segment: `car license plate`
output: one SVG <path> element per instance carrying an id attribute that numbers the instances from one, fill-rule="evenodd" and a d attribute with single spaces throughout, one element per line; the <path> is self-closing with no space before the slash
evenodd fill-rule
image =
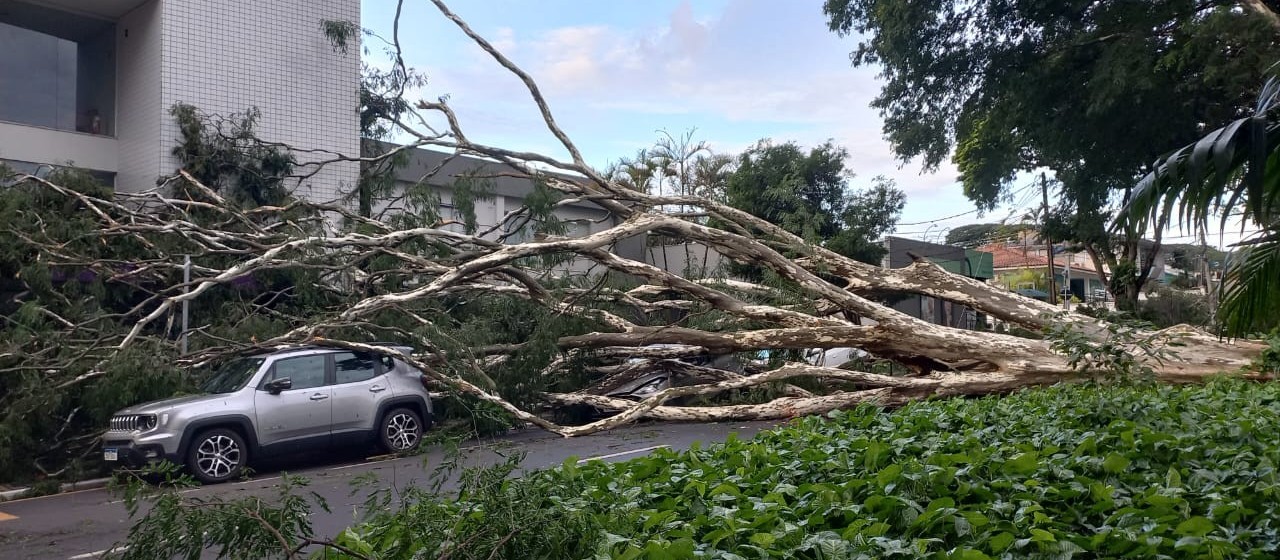
<path id="1" fill-rule="evenodd" d="M 118 460 L 118 450 L 113 448 L 103 449 L 103 457 L 104 461 L 113 462 Z"/>

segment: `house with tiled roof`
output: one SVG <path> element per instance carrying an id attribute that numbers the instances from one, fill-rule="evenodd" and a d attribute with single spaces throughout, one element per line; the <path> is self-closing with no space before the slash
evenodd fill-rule
<path id="1" fill-rule="evenodd" d="M 1086 253 L 1074 253 L 1056 248 L 1051 261 L 1045 245 L 1032 245 L 1024 240 L 1016 243 L 995 243 L 984 246 L 979 249 L 992 255 L 992 267 L 995 281 L 1011 289 L 1035 297 L 1047 297 L 1048 275 L 1051 269 L 1055 285 L 1059 290 L 1068 289 L 1079 301 L 1091 301 L 1105 296 L 1106 287 L 1092 260 Z"/>

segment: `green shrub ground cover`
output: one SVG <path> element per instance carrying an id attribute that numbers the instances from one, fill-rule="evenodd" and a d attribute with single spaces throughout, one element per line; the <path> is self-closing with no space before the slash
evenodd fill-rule
<path id="1" fill-rule="evenodd" d="M 373 519 L 345 534 L 340 542 L 376 557 L 486 557 L 525 558 L 963 558 L 1277 558 L 1280 520 L 1276 467 L 1280 454 L 1280 385 L 1221 380 L 1202 386 L 1064 386 L 996 398 L 920 402 L 888 414 L 869 406 L 820 418 L 804 419 L 756 438 L 677 453 L 664 451 L 626 462 L 573 464 L 519 479 L 471 480 L 457 500 L 429 499 Z"/>

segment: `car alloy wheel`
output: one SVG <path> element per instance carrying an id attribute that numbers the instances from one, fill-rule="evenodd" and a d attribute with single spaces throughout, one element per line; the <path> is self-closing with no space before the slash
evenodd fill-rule
<path id="1" fill-rule="evenodd" d="M 419 442 L 421 435 L 421 424 L 415 415 L 405 410 L 392 411 L 385 423 L 385 440 L 392 451 L 404 451 L 413 449 Z"/>
<path id="2" fill-rule="evenodd" d="M 239 443 L 229 436 L 219 432 L 213 432 L 202 438 L 197 447 L 194 468 L 208 480 L 220 480 L 229 478 L 241 467 L 243 452 Z"/>

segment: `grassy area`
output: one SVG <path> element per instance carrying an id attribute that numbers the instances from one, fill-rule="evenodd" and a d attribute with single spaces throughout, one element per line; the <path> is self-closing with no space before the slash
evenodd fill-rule
<path id="1" fill-rule="evenodd" d="M 416 504 L 381 516 L 343 536 L 345 545 L 383 557 L 420 557 L 493 558 L 959 558 L 1275 558 L 1279 556 L 1280 385 L 1221 380 L 1204 386 L 1068 386 L 1032 391 L 1001 398 L 923 402 L 887 414 L 870 407 L 800 421 L 757 438 L 683 452 L 664 452 L 622 463 L 567 464 L 517 481 L 498 471 L 475 471 L 458 500 L 441 501 L 418 495 Z"/>

